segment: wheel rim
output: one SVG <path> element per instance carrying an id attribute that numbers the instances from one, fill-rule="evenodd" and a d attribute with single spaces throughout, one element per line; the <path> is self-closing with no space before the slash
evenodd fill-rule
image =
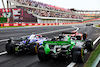
<path id="1" fill-rule="evenodd" d="M 81 56 L 83 62 L 84 60 L 84 52 L 82 47 L 81 52 Z"/>
<path id="2" fill-rule="evenodd" d="M 36 44 L 35 49 L 36 53 L 38 53 L 37 49 L 37 45 Z"/>

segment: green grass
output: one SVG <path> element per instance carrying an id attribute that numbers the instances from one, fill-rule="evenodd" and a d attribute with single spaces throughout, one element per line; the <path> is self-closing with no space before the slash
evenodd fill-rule
<path id="1" fill-rule="evenodd" d="M 91 19 L 84 19 L 86 20 L 82 20 L 84 21 L 93 20 Z"/>
<path id="2" fill-rule="evenodd" d="M 99 54 L 100 52 L 100 44 L 99 44 L 96 49 L 92 52 L 88 60 L 85 64 L 84 67 L 91 67 L 91 66 Z"/>
<path id="3" fill-rule="evenodd" d="M 6 27 L 0 27 L 1 28 L 8 28 L 19 27 L 26 27 L 24 26 L 8 26 Z"/>
<path id="4" fill-rule="evenodd" d="M 100 27 L 99 25 L 96 25 L 96 27 Z"/>

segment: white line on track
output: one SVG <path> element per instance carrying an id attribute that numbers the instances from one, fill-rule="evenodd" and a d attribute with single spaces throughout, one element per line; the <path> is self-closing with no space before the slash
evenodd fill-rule
<path id="1" fill-rule="evenodd" d="M 73 26 L 72 27 L 77 29 L 75 30 L 76 32 L 80 29 L 77 27 Z"/>
<path id="2" fill-rule="evenodd" d="M 67 30 L 74 29 L 72 28 L 66 28 L 68 29 L 63 29 L 51 31 L 47 32 L 39 33 L 37 34 L 42 34 L 40 35 L 46 34 L 58 32 Z M 26 36 L 22 36 L 25 37 L 30 36 L 28 35 Z"/>
<path id="3" fill-rule="evenodd" d="M 0 40 L 0 42 L 6 41 L 10 39 L 2 39 L 4 40 Z"/>
<path id="4" fill-rule="evenodd" d="M 67 30 L 74 29 L 72 28 L 66 28 L 68 29 L 63 29 L 51 31 L 47 32 L 39 33 L 37 34 L 42 34 L 40 35 L 46 34 L 58 32 Z M 4 40 L 0 40 L 0 42 L 7 41 L 9 39 L 2 39 Z M 30 36 L 28 35 L 26 36 L 21 36 L 24 37 Z M 79 27 L 75 27 L 73 28 L 77 28 Z"/>
<path id="5" fill-rule="evenodd" d="M 100 35 L 93 43 L 94 46 L 96 43 L 100 38 Z"/>
<path id="6" fill-rule="evenodd" d="M 70 65 L 66 66 L 68 67 L 72 67 L 77 63 L 71 62 Z"/>
<path id="7" fill-rule="evenodd" d="M 1 53 L 0 54 L 1 55 L 6 54 L 8 52 L 6 51 Z"/>
<path id="8" fill-rule="evenodd" d="M 76 63 L 72 62 L 67 66 L 65 67 L 73 67 L 77 64 Z M 100 38 L 100 35 L 93 43 L 94 46 L 96 43 Z"/>
<path id="9" fill-rule="evenodd" d="M 74 31 L 78 31 L 80 29 L 78 27 L 72 26 L 73 28 L 62 29 L 53 31 L 46 32 L 42 33 L 37 33 L 42 35 L 45 34 L 46 34 L 58 32 L 68 30 L 75 28 L 77 29 Z M 25 37 L 30 36 L 28 35 L 26 36 L 22 36 Z"/>

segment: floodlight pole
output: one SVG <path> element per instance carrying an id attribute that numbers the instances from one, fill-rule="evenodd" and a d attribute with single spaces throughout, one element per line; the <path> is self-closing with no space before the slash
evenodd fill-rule
<path id="1" fill-rule="evenodd" d="M 5 6 L 3 0 L 2 1 L 3 7 L 5 10 Z"/>
<path id="2" fill-rule="evenodd" d="M 8 0 L 7 1 L 7 8 L 9 8 L 9 4 Z"/>

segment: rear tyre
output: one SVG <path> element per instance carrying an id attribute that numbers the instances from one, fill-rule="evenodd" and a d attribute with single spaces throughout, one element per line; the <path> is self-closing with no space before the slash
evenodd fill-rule
<path id="1" fill-rule="evenodd" d="M 73 47 L 72 58 L 73 62 L 77 62 L 80 63 L 84 62 L 84 50 L 83 49 L 79 47 L 75 47 L 74 49 Z"/>
<path id="2" fill-rule="evenodd" d="M 85 46 L 88 51 L 92 51 L 93 47 L 93 43 L 91 39 L 88 39 L 85 44 Z"/>
<path id="3" fill-rule="evenodd" d="M 15 44 L 13 43 L 7 43 L 5 48 L 6 48 L 7 53 L 10 54 L 14 54 L 15 52 Z"/>
<path id="4" fill-rule="evenodd" d="M 36 45 L 36 43 L 31 43 L 29 47 L 30 53 L 32 54 L 36 54 L 36 50 L 38 49 L 35 49 Z"/>
<path id="5" fill-rule="evenodd" d="M 39 48 L 38 51 L 38 57 L 40 61 L 45 61 L 49 60 L 48 55 L 46 55 L 44 50 L 43 46 Z"/>

